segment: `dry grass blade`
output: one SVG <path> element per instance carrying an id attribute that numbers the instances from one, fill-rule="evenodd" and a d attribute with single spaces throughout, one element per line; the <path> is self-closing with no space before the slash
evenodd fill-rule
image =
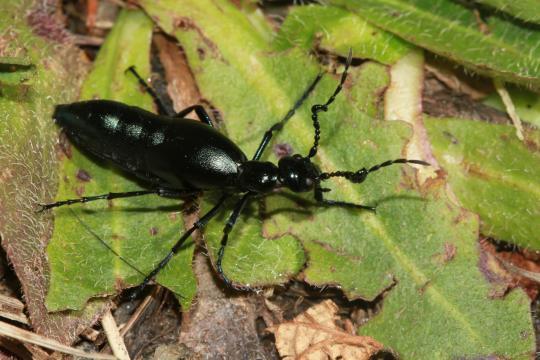
<path id="1" fill-rule="evenodd" d="M 506 109 L 507 114 L 511 119 L 516 129 L 516 136 L 522 141 L 524 141 L 523 128 L 520 118 L 516 110 L 513 102 L 507 90 L 503 81 L 499 79 L 494 79 L 493 82 L 496 89 Z"/>
<path id="2" fill-rule="evenodd" d="M 114 354 L 118 359 L 123 360 L 130 360 L 129 354 L 128 352 L 122 336 L 119 331 L 118 327 L 110 310 L 104 314 L 101 322 L 109 343 Z"/>
<path id="3" fill-rule="evenodd" d="M 16 298 L 3 295 L 0 294 L 0 316 L 23 324 L 28 325 L 29 324 L 28 320 L 26 316 L 23 312 L 24 308 L 24 304 Z"/>
<path id="4" fill-rule="evenodd" d="M 114 356 L 105 354 L 93 353 L 88 353 L 81 350 L 64 345 L 56 341 L 19 328 L 4 322 L 0 322 L 0 335 L 1 335 L 19 340 L 23 342 L 32 344 L 56 351 L 85 358 L 98 359 L 116 359 Z"/>

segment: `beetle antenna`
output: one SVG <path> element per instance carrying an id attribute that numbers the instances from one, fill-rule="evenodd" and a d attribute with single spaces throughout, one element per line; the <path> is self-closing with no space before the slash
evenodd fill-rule
<path id="1" fill-rule="evenodd" d="M 315 156 L 317 152 L 320 136 L 320 126 L 318 117 L 318 113 L 322 111 L 326 112 L 330 104 L 334 102 L 335 98 L 340 92 L 347 77 L 347 73 L 348 69 L 351 64 L 352 60 L 352 49 L 349 49 L 349 51 L 344 71 L 341 77 L 340 82 L 334 92 L 330 97 L 325 104 L 317 104 L 312 106 L 311 110 L 312 114 L 313 126 L 315 131 L 314 140 L 314 144 L 311 148 L 308 154 L 308 158 L 311 158 Z"/>
<path id="2" fill-rule="evenodd" d="M 430 164 L 424 161 L 420 160 L 412 160 L 401 158 L 400 159 L 390 160 L 384 162 L 380 164 L 373 166 L 369 169 L 363 168 L 355 172 L 349 171 L 339 171 L 328 173 L 321 173 L 318 178 L 320 181 L 324 181 L 332 177 L 343 177 L 350 181 L 354 183 L 359 183 L 363 182 L 370 173 L 377 171 L 382 168 L 395 164 L 402 164 L 409 163 L 426 166 L 430 166 Z"/>

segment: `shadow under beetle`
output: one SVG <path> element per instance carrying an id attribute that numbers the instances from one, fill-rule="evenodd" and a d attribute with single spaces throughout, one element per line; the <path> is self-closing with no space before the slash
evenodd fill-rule
<path id="1" fill-rule="evenodd" d="M 383 167 L 398 163 L 430 164 L 420 160 L 396 159 L 383 162 L 368 169 L 364 168 L 354 171 L 322 172 L 310 161 L 317 153 L 320 136 L 318 113 L 327 111 L 329 106 L 342 89 L 352 57 L 350 52 L 339 84 L 325 104 L 313 105 L 311 109 L 314 131 L 314 143 L 306 156 L 298 154 L 281 158 L 277 165 L 259 160 L 275 132 L 279 131 L 308 97 L 322 77 L 322 72 L 318 75 L 282 120 L 271 126 L 265 133 L 251 161 L 236 144 L 215 129 L 209 116 L 201 105 L 194 105 L 174 114 L 164 116 L 156 115 L 140 108 L 113 101 L 103 100 L 92 100 L 56 106 L 53 117 L 74 144 L 100 158 L 111 162 L 142 180 L 149 185 L 150 190 L 113 193 L 67 200 L 41 205 L 43 209 L 103 199 L 125 198 L 150 194 L 173 197 L 214 189 L 222 190 L 222 194 L 217 203 L 181 236 L 170 251 L 144 279 L 137 293 L 141 291 L 167 264 L 193 232 L 204 227 L 219 211 L 228 197 L 240 195 L 225 225 L 217 260 L 215 264 L 218 274 L 228 286 L 233 285 L 223 272 L 222 263 L 229 235 L 246 204 L 254 196 L 268 193 L 279 188 L 287 188 L 295 192 L 313 191 L 315 200 L 324 206 L 335 206 L 370 210 L 375 211 L 374 207 L 342 201 L 325 199 L 323 194 L 331 190 L 321 187 L 321 182 L 333 177 L 342 177 L 354 183 L 362 183 L 369 174 Z M 166 113 L 163 104 L 153 90 L 131 67 L 129 70 L 154 99 L 160 113 Z M 185 118 L 183 118 L 194 110 L 201 122 Z"/>

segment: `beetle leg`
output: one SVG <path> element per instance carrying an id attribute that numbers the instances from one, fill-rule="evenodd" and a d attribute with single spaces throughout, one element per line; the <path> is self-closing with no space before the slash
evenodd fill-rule
<path id="1" fill-rule="evenodd" d="M 320 204 L 326 206 L 332 206 L 350 208 L 362 209 L 371 211 L 376 213 L 376 207 L 358 204 L 347 202 L 337 200 L 333 200 L 325 199 L 323 195 L 324 192 L 328 192 L 328 190 L 320 187 L 316 187 L 314 191 L 314 196 L 316 201 Z"/>
<path id="2" fill-rule="evenodd" d="M 218 257 L 216 262 L 216 266 L 218 274 L 222 279 L 228 287 L 229 286 L 239 289 L 242 289 L 242 287 L 232 286 L 232 283 L 225 275 L 222 268 L 222 261 L 224 256 L 224 252 L 227 245 L 228 240 L 228 236 L 235 224 L 239 216 L 250 198 L 255 193 L 248 192 L 236 203 L 234 208 L 223 230 L 223 235 L 218 253 Z"/>
<path id="3" fill-rule="evenodd" d="M 52 208 L 79 203 L 86 203 L 98 200 L 111 200 L 121 198 L 125 198 L 134 197 L 151 194 L 154 194 L 165 197 L 171 197 L 175 198 L 196 193 L 192 190 L 185 190 L 165 189 L 160 188 L 152 190 L 145 190 L 125 192 L 115 193 L 110 193 L 64 200 L 45 204 L 38 204 L 39 208 L 37 211 L 41 212 Z"/>
<path id="4" fill-rule="evenodd" d="M 134 66 L 130 66 L 126 71 L 126 72 L 130 72 L 135 76 L 139 83 L 148 94 L 152 97 L 155 102 L 157 107 L 160 114 L 166 114 L 170 115 L 170 113 L 165 106 L 163 101 L 152 88 L 137 72 Z"/>
<path id="5" fill-rule="evenodd" d="M 110 193 L 98 195 L 65 200 L 52 203 L 44 204 L 38 204 L 39 207 L 38 212 L 50 209 L 56 207 L 67 205 L 71 205 L 77 203 L 85 203 L 94 201 L 99 200 L 110 200 L 118 198 L 123 198 L 140 196 L 150 194 L 158 194 L 159 190 L 143 190 L 139 191 L 135 191 L 118 193 Z"/>
<path id="6" fill-rule="evenodd" d="M 177 117 L 181 118 L 193 111 L 196 113 L 198 118 L 204 123 L 212 127 L 214 127 L 214 125 L 209 115 L 206 111 L 204 107 L 201 105 L 194 105 L 186 108 L 175 114 L 174 117 Z"/>
<path id="7" fill-rule="evenodd" d="M 185 231 L 169 252 L 158 264 L 145 278 L 141 284 L 131 295 L 132 299 L 136 298 L 144 289 L 158 274 L 181 249 L 184 243 L 192 234 L 195 230 L 203 228 L 214 217 L 218 214 L 220 209 L 226 200 L 230 195 L 228 194 L 223 194 L 214 207 L 201 217 L 192 227 Z"/>
<path id="8" fill-rule="evenodd" d="M 166 110 L 164 103 L 157 94 L 152 88 L 137 72 L 133 66 L 132 66 L 125 70 L 132 73 L 136 78 L 141 86 L 148 92 L 155 102 L 158 108 L 159 113 L 171 115 L 169 111 Z M 188 107 L 173 115 L 175 117 L 181 118 L 193 111 L 195 111 L 199 119 L 206 124 L 214 128 L 214 126 L 210 117 L 202 105 L 194 105 L 189 107 Z"/>

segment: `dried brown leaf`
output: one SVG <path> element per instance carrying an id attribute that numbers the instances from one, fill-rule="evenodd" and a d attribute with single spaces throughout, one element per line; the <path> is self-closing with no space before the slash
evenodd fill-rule
<path id="1" fill-rule="evenodd" d="M 502 296 L 515 287 L 521 287 L 532 300 L 538 297 L 540 285 L 540 261 L 536 253 L 523 249 L 515 248 L 510 251 L 506 250 L 497 250 L 494 244 L 485 239 L 480 239 L 481 254 L 480 259 L 480 268 L 488 280 L 494 287 L 491 294 L 495 297 Z"/>
<path id="2" fill-rule="evenodd" d="M 382 350 L 384 346 L 370 337 L 364 336 L 351 335 L 336 325 L 338 307 L 331 300 L 327 300 L 310 308 L 305 312 L 299 315 L 291 321 L 270 327 L 269 331 L 273 332 L 276 338 L 276 346 L 283 359 L 313 360 L 324 359 L 340 359 L 344 360 L 353 359 L 357 360 L 368 359 L 376 353 Z"/>

